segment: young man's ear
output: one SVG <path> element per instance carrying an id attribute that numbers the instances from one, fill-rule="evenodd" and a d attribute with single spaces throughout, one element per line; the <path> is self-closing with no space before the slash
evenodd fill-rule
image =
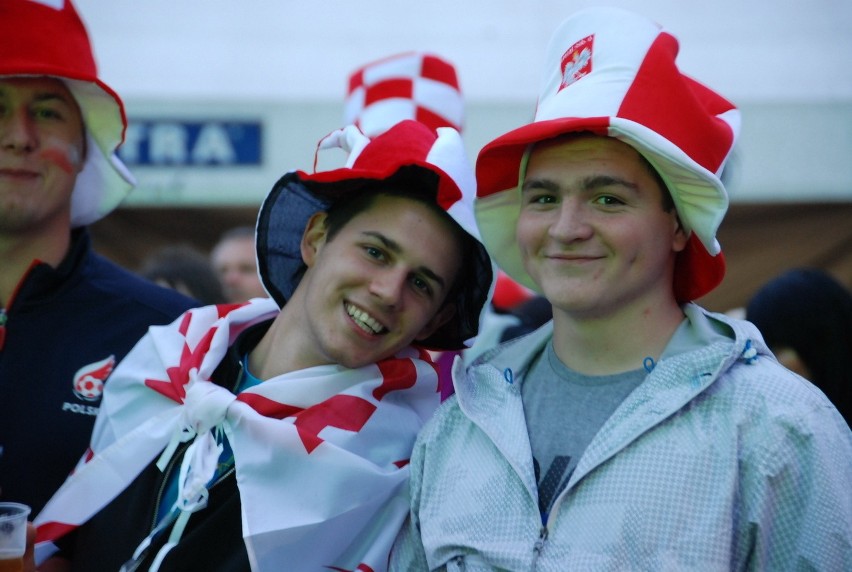
<path id="1" fill-rule="evenodd" d="M 418 334 L 415 338 L 416 341 L 422 341 L 430 336 L 439 328 L 450 320 L 456 314 L 456 305 L 453 303 L 448 303 L 443 305 L 433 317 Z"/>
<path id="2" fill-rule="evenodd" d="M 327 233 L 327 228 L 325 222 L 327 216 L 327 212 L 316 212 L 309 220 L 304 230 L 300 245 L 301 255 L 304 263 L 310 268 L 315 262 L 318 252 L 326 241 Z"/>
<path id="3" fill-rule="evenodd" d="M 672 240 L 672 250 L 676 253 L 683 251 L 686 247 L 689 238 L 689 234 L 684 227 L 677 212 L 673 210 L 673 222 L 675 226 L 673 231 Z"/>

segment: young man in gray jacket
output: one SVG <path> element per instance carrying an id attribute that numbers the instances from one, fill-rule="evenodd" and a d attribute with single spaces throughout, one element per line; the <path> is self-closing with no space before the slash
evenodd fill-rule
<path id="1" fill-rule="evenodd" d="M 724 260 L 715 234 L 729 203 L 720 175 L 738 134 L 739 114 L 733 104 L 681 73 L 675 63 L 677 40 L 653 22 L 619 9 L 593 8 L 579 13 L 560 26 L 548 50 L 547 67 L 534 121 L 490 142 L 477 157 L 477 219 L 486 247 L 508 276 L 542 293 L 552 303 L 554 320 L 532 334 L 490 350 L 466 370 L 454 370 L 456 393 L 421 432 L 411 462 L 411 517 L 395 545 L 392 570 L 852 570 L 852 434 L 837 411 L 816 387 L 778 364 L 753 324 L 708 312 L 691 302 L 717 287 L 724 274 Z"/>

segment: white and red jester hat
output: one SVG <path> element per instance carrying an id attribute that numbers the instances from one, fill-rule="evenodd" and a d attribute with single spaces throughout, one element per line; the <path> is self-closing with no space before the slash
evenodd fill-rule
<path id="1" fill-rule="evenodd" d="M 436 55 L 420 52 L 406 52 L 368 63 L 350 74 L 344 105 L 344 125 L 355 124 L 368 137 L 372 138 L 384 132 L 399 121 L 407 119 L 415 120 L 431 128 L 450 127 L 462 132 L 464 111 L 463 100 L 455 67 L 448 61 Z"/>
<path id="2" fill-rule="evenodd" d="M 520 209 L 520 182 L 532 144 L 572 132 L 586 131 L 618 139 L 637 149 L 660 174 L 673 199 L 679 218 L 689 236 L 687 247 L 677 255 L 674 276 L 674 294 L 679 303 L 699 298 L 719 285 L 725 273 L 725 261 L 715 235 L 728 207 L 728 197 L 720 175 L 736 141 L 740 125 L 740 113 L 731 102 L 680 72 L 675 62 L 679 41 L 654 22 L 623 9 L 598 7 L 580 11 L 561 24 L 550 41 L 534 121 L 494 139 L 481 150 L 475 166 L 479 193 L 474 210 L 482 237 L 498 266 L 518 282 L 538 291 L 538 287 L 524 269 L 514 230 Z"/>
<path id="3" fill-rule="evenodd" d="M 478 333 L 483 311 L 488 302 L 494 278 L 493 264 L 479 237 L 473 213 L 475 181 L 460 135 L 455 129 L 444 127 L 434 130 L 415 120 L 403 120 L 371 140 L 353 125 L 333 132 L 319 143 L 319 149 L 341 148 L 349 153 L 346 165 L 341 168 L 309 174 L 302 171 L 288 172 L 278 181 L 265 199 L 259 212 L 257 226 L 258 271 L 266 291 L 282 307 L 290 298 L 306 269 L 301 257 L 300 242 L 307 223 L 312 215 L 365 189 L 383 184 L 403 188 L 413 187 L 434 189 L 436 202 L 472 239 L 462 264 L 461 288 L 454 288 L 456 315 L 420 344 L 427 349 L 438 350 L 464 349 Z"/>
<path id="4" fill-rule="evenodd" d="M 118 95 L 98 78 L 97 69 L 86 28 L 70 0 L 1 0 L 0 5 L 0 36 L 2 43 L 0 54 L 0 78 L 12 76 L 50 76 L 64 81 L 80 108 L 86 133 L 87 153 L 83 170 L 77 177 L 71 203 L 71 225 L 76 228 L 97 221 L 118 206 L 135 185 L 135 180 L 116 154 L 117 149 L 123 141 L 127 123 L 122 102 Z"/>

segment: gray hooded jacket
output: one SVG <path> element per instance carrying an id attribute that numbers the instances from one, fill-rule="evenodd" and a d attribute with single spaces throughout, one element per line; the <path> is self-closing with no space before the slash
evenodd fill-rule
<path id="1" fill-rule="evenodd" d="M 537 503 L 537 488 L 521 395 L 524 372 L 552 336 L 552 324 L 486 353 L 466 370 L 455 370 L 456 392 L 421 431 L 411 461 L 411 517 L 397 540 L 390 570 L 499 570 L 555 572 L 569 570 L 852 570 L 852 433 L 836 409 L 815 386 L 782 367 L 766 347 L 757 329 L 750 323 L 707 312 L 692 304 L 683 307 L 687 318 L 650 374 L 621 404 L 589 444 L 564 491 L 557 498 L 546 523 L 542 523 Z"/>

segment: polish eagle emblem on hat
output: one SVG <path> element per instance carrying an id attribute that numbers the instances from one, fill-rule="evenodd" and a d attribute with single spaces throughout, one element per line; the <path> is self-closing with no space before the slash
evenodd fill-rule
<path id="1" fill-rule="evenodd" d="M 73 378 L 73 391 L 75 395 L 82 400 L 92 402 L 98 400 L 102 395 L 105 381 L 112 371 L 116 362 L 114 355 L 110 356 L 100 361 L 84 366 L 77 371 Z"/>
<path id="2" fill-rule="evenodd" d="M 588 74 L 592 72 L 592 55 L 594 35 L 589 35 L 575 42 L 563 55 L 561 59 L 561 63 L 562 79 L 559 90 L 569 86 Z"/>

